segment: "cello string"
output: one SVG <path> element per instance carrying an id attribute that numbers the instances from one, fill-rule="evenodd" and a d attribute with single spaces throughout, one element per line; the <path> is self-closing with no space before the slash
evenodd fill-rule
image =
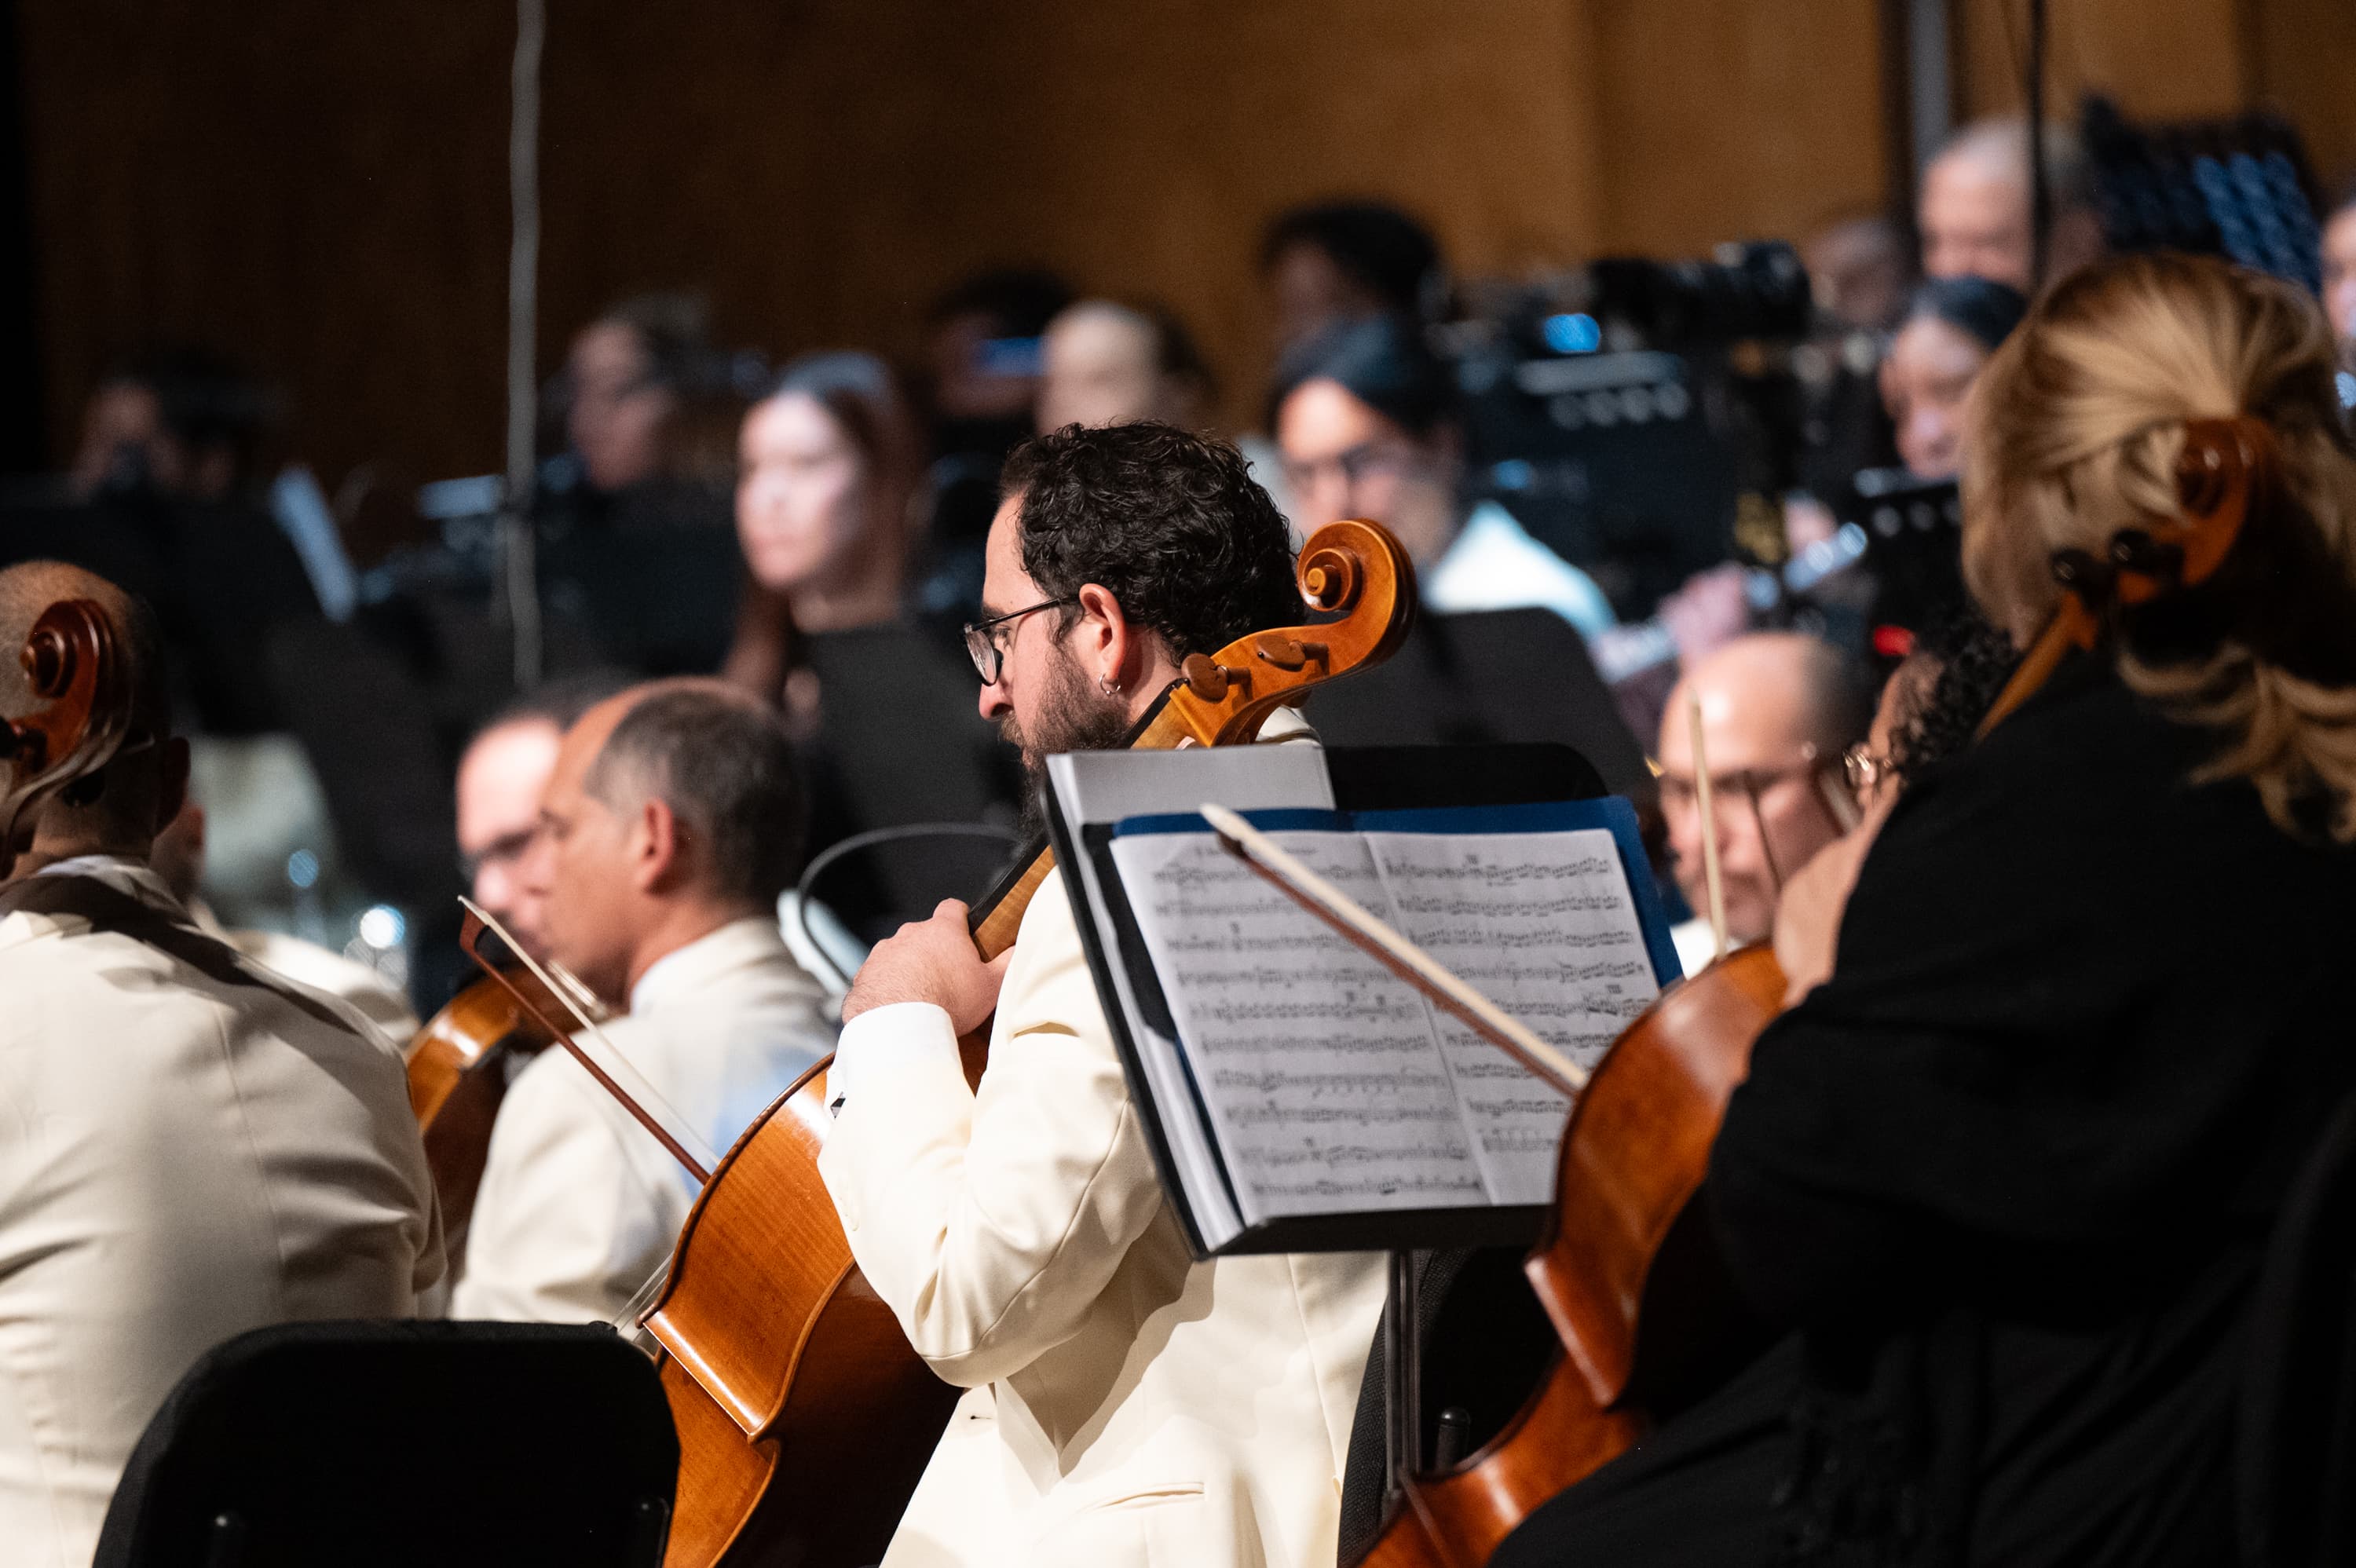
<path id="1" fill-rule="evenodd" d="M 470 898 L 461 894 L 460 903 L 502 940 L 523 965 L 550 989 L 573 1016 L 584 1032 L 595 1040 L 605 1060 L 590 1063 L 606 1074 L 618 1095 L 661 1128 L 663 1135 L 675 1142 L 691 1163 L 691 1171 L 702 1185 L 718 1164 L 718 1157 L 695 1129 L 630 1061 L 573 997 L 586 989 L 583 982 L 558 965 L 544 965 L 523 949 L 496 918 Z M 563 1043 L 586 1054 L 578 1034 L 564 1037 Z"/>
<path id="2" fill-rule="evenodd" d="M 1725 958 L 1729 945 L 1711 776 L 1705 746 L 1702 713 L 1697 694 L 1688 693 L 1689 741 L 1695 777 L 1696 802 L 1702 844 L 1708 917 L 1714 940 L 1714 961 Z"/>

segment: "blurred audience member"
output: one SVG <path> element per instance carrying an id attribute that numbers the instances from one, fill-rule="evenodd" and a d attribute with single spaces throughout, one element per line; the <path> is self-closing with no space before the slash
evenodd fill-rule
<path id="1" fill-rule="evenodd" d="M 1419 317 L 1430 314 L 1431 294 L 1445 285 L 1438 243 L 1425 226 L 1395 207 L 1373 201 L 1333 201 L 1292 208 L 1279 215 L 1266 229 L 1259 253 L 1260 274 L 1269 296 L 1280 356 L 1331 327 L 1387 315 Z"/>
<path id="2" fill-rule="evenodd" d="M 1816 305 L 1808 338 L 1792 359 L 1801 396 L 1799 440 L 1793 453 L 1794 489 L 1785 496 L 1785 540 L 1794 552 L 1833 534 L 1838 526 L 1830 505 L 1845 493 L 1851 475 L 1862 469 L 1886 466 L 1894 460 L 1890 428 L 1874 381 L 1887 336 L 1902 315 L 1915 275 L 1912 237 L 1904 225 L 1883 211 L 1847 215 L 1818 229 L 1801 246 Z"/>
<path id="3" fill-rule="evenodd" d="M 1304 532 L 1341 517 L 1367 517 L 1392 528 L 1415 561 L 1422 612 L 1407 643 L 1386 665 L 1320 691 L 1308 710 L 1322 734 L 1335 744 L 1437 744 L 1546 741 L 1569 744 L 1586 755 L 1613 791 L 1649 796 L 1642 753 L 1590 659 L 1583 636 L 1612 624 L 1609 604 L 1585 574 L 1537 543 L 1502 506 L 1486 501 L 1466 512 L 1461 506 L 1462 447 L 1451 379 L 1430 354 L 1416 325 L 1395 316 L 1335 325 L 1297 347 L 1280 370 L 1274 423 L 1294 502 L 1293 522 Z"/>
<path id="4" fill-rule="evenodd" d="M 775 905 L 798 868 L 799 801 L 787 743 L 772 712 L 738 691 L 706 678 L 637 686 L 592 708 L 567 731 L 541 805 L 541 828 L 526 865 L 527 893 L 545 910 L 547 949 L 622 1018 L 605 1027 L 616 1048 L 712 1149 L 725 1150 L 745 1125 L 832 1046 L 821 987 L 793 961 L 778 932 Z M 564 1051 L 543 1051 L 518 1074 L 498 1113 L 453 1306 L 456 1316 L 546 1321 L 616 1321 L 668 1257 L 698 1189 L 692 1177 Z"/>
<path id="5" fill-rule="evenodd" d="M 261 929 L 226 929 L 198 892 L 205 864 L 207 819 L 203 806 L 190 797 L 155 840 L 148 863 L 187 911 L 193 926 L 274 973 L 347 1001 L 397 1044 L 407 1045 L 420 1024 L 402 992 L 372 966 L 326 947 L 286 933 Z"/>
<path id="6" fill-rule="evenodd" d="M 2342 370 L 2356 374 L 2356 179 L 2343 188 L 2338 205 L 2326 215 L 2321 236 L 2322 294 L 2325 308 L 2340 347 Z M 2352 400 L 2343 396 L 2343 408 Z"/>
<path id="7" fill-rule="evenodd" d="M 1697 916 L 1673 932 L 1687 974 L 1695 973 L 1715 955 L 1692 738 L 1692 710 L 1697 703 L 1712 794 L 1718 863 L 1729 948 L 1770 937 L 1782 886 L 1792 874 L 1848 827 L 1833 796 L 1846 796 L 1843 753 L 1868 735 L 1874 704 L 1860 675 L 1837 648 L 1798 633 L 1773 632 L 1738 637 L 1686 672 L 1674 689 L 1662 717 L 1658 750 L 1661 808 L 1667 826 L 1676 882 Z"/>
<path id="8" fill-rule="evenodd" d="M 1923 272 L 1934 278 L 1978 274 L 2026 293 L 2032 287 L 2033 224 L 2027 122 L 2017 116 L 1983 119 L 1956 131 L 1923 173 L 1918 208 Z M 2101 256 L 2105 249 L 2092 165 L 2075 132 L 2062 123 L 2047 124 L 2043 145 L 2051 214 L 2044 283 L 2048 285 Z"/>
<path id="9" fill-rule="evenodd" d="M 563 408 L 568 455 L 542 466 L 537 508 L 542 533 L 541 576 L 552 613 L 586 633 L 601 663 L 652 675 L 709 671 L 725 653 L 727 617 L 738 589 L 736 553 L 728 523 L 734 429 L 744 402 L 736 387 L 739 361 L 712 345 L 702 302 L 680 293 L 651 293 L 622 301 L 577 334 L 555 392 Z"/>
<path id="10" fill-rule="evenodd" d="M 1150 419 L 1193 431 L 1203 427 L 1216 396 L 1214 380 L 1190 334 L 1173 314 L 1162 306 L 1089 298 L 1066 308 L 1048 326 L 1042 342 L 1043 381 L 1037 406 L 1037 429 L 1043 432 L 1073 424 L 1093 427 Z"/>
<path id="11" fill-rule="evenodd" d="M 88 501 L 107 494 L 166 496 L 219 503 L 249 487 L 253 479 L 257 447 L 267 421 L 268 399 L 260 385 L 223 357 L 199 348 L 169 348 L 132 357 L 109 368 L 86 407 L 82 432 L 70 475 L 76 497 Z"/>
<path id="12" fill-rule="evenodd" d="M 1881 394 L 1895 429 L 1900 457 L 1913 476 L 1927 480 L 1948 478 L 1961 472 L 1966 398 L 1988 359 L 2026 314 L 2028 303 L 2015 288 L 1980 277 L 1968 275 L 1927 279 L 1916 292 L 1881 368 Z"/>
<path id="13" fill-rule="evenodd" d="M 521 874 L 537 830 L 541 798 L 553 770 L 562 735 L 590 706 L 615 693 L 621 682 L 605 677 L 589 676 L 556 682 L 518 700 L 491 718 L 475 734 L 459 759 L 455 784 L 455 838 L 470 895 L 506 927 L 530 956 L 545 957 L 545 911 Z"/>
<path id="14" fill-rule="evenodd" d="M 1535 540 L 1503 506 L 1485 500 L 1467 510 L 1462 506 L 1462 442 L 1452 378 L 1432 355 L 1412 321 L 1387 315 L 1333 326 L 1295 347 L 1279 368 L 1273 423 L 1299 524 L 1305 531 L 1341 517 L 1368 517 L 1391 528 L 1415 560 L 1424 607 L 1440 613 L 1539 606 L 1552 611 L 1590 636 L 1614 623 L 1608 602 L 1588 575 Z"/>
<path id="15" fill-rule="evenodd" d="M 1875 211 L 1840 219 L 1818 229 L 1803 246 L 1803 256 L 1817 308 L 1829 322 L 1844 330 L 1883 331 L 1894 325 L 1904 309 L 1916 273 L 1912 240 L 1900 223 L 1885 212 Z"/>
<path id="16" fill-rule="evenodd" d="M 1041 270 L 1018 268 L 988 271 L 966 279 L 939 296 L 926 313 L 923 393 L 931 449 L 932 538 L 943 569 L 941 602 L 927 608 L 962 621 L 979 603 L 982 572 L 982 548 L 997 503 L 998 474 L 1009 451 L 1034 432 L 1041 379 L 1041 338 L 1053 318 L 1073 301 L 1073 292 L 1059 277 Z"/>
<path id="17" fill-rule="evenodd" d="M 978 717 L 961 651 L 916 615 L 910 576 L 922 545 L 925 475 L 915 421 L 887 367 L 869 355 L 829 352 L 795 360 L 745 418 L 741 441 L 736 525 L 750 578 L 724 672 L 733 684 L 786 709 L 811 798 L 810 846 L 819 850 L 856 832 L 928 822 L 970 822 L 1012 815 L 1012 776 L 991 728 Z M 864 935 L 923 915 L 940 898 L 975 891 L 929 882 L 919 861 L 877 851 L 862 888 L 831 890 L 837 913 Z"/>
<path id="18" fill-rule="evenodd" d="M 1038 416 L 1041 433 L 1074 423 L 1088 427 L 1150 419 L 1199 432 L 1210 427 L 1217 400 L 1217 382 L 1183 322 L 1165 307 L 1095 299 L 1077 303 L 1057 316 L 1043 341 L 1044 375 Z M 1289 519 L 1294 509 L 1276 449 L 1264 436 L 1246 433 L 1234 438 L 1258 482 Z"/>
<path id="19" fill-rule="evenodd" d="M 611 307 L 573 337 L 562 383 L 566 437 L 589 487 L 609 495 L 662 478 L 706 477 L 725 466 L 729 410 L 710 405 L 728 387 L 725 362 L 711 344 L 706 310 L 699 299 L 682 293 L 651 293 L 626 299 Z"/>
<path id="20" fill-rule="evenodd" d="M 746 608 L 726 670 L 731 680 L 775 699 L 791 662 L 791 634 L 811 635 L 896 621 L 905 611 L 905 593 L 920 532 L 924 475 L 917 430 L 888 368 L 870 355 L 838 351 L 795 359 L 745 416 L 740 432 L 735 514 L 738 539 L 751 575 Z"/>

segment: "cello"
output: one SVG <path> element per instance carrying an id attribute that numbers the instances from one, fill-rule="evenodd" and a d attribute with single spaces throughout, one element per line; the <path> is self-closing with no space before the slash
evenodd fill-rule
<path id="1" fill-rule="evenodd" d="M 37 619 L 17 656 L 39 708 L 14 720 L 0 721 L 0 759 L 8 765 L 8 784 L 0 793 L 0 876 L 11 869 L 20 848 L 19 834 L 48 799 L 103 767 L 120 751 L 128 732 L 131 698 L 112 619 L 102 605 L 86 598 L 54 603 Z"/>
<path id="2" fill-rule="evenodd" d="M 817 1164 L 829 1117 L 828 1062 L 820 1062 L 753 1122 L 712 1172 L 679 1237 L 659 1295 L 638 1321 L 654 1346 L 682 1452 L 666 1568 L 780 1563 L 830 1568 L 873 1563 L 882 1554 L 958 1396 L 910 1348 L 894 1313 L 861 1276 Z M 1296 563 L 1296 583 L 1316 623 L 1249 634 L 1214 655 L 1195 654 L 1132 732 L 1130 745 L 1147 749 L 1248 742 L 1276 708 L 1296 702 L 1315 684 L 1386 658 L 1403 642 L 1415 608 L 1412 568 L 1396 539 L 1373 523 L 1342 520 L 1313 532 Z M 1012 946 L 1025 907 L 1055 863 L 1043 850 L 971 912 L 969 925 L 985 959 Z M 963 1041 L 971 1076 L 986 1053 L 986 1035 Z M 473 951 L 482 925 L 470 915 L 466 944 Z M 659 1139 L 664 1134 L 642 1107 L 630 1107 Z M 794 1496 L 776 1484 L 790 1472 Z"/>

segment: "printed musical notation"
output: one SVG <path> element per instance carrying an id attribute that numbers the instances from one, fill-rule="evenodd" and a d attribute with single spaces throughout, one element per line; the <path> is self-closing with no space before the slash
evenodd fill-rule
<path id="1" fill-rule="evenodd" d="M 1583 1067 L 1592 1068 L 1620 1032 L 1658 995 L 1638 915 L 1610 832 L 1597 828 L 1547 835 L 1373 834 L 1366 840 L 1394 912 L 1389 917 L 1407 937 Z M 1556 1157 L 1570 1103 L 1446 1012 L 1429 1008 L 1439 1047 L 1456 1084 L 1494 1201 L 1516 1204 L 1547 1202 L 1554 1192 Z"/>
<path id="2" fill-rule="evenodd" d="M 1228 1172 L 1251 1218 L 1362 1211 L 1545 1202 L 1552 1194 L 1555 1156 L 1569 1102 L 1226 854 L 1207 834 L 1143 834 L 1117 838 L 1112 848 Z M 1505 835 L 1282 832 L 1278 840 L 1574 1059 L 1590 1065 L 1657 991 L 1634 905 L 1610 832 Z"/>

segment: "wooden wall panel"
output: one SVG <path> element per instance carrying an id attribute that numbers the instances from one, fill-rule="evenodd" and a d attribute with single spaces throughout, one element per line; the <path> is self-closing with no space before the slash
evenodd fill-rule
<path id="1" fill-rule="evenodd" d="M 1797 236 L 1836 216 L 1886 201 L 1890 176 L 1880 79 L 1879 7 L 1875 0 L 1682 0 L 1676 4 L 1602 0 L 1595 6 L 1605 146 L 1603 247 L 1644 253 L 1687 254 L 1719 240 Z"/>
<path id="2" fill-rule="evenodd" d="M 1887 193 L 1876 0 L 726 0 L 660 7 L 623 0 L 549 0 L 541 364 L 600 303 L 649 285 L 702 288 L 726 336 L 778 352 L 854 343 L 909 353 L 923 300 L 971 267 L 1023 259 L 1056 265 L 1083 287 L 1162 295 L 1194 323 L 1230 384 L 1230 416 L 1248 418 L 1266 363 L 1251 251 L 1265 218 L 1290 202 L 1339 192 L 1386 195 L 1428 218 L 1464 272 L 1498 273 L 1614 250 L 1689 254 L 1717 240 L 1790 232 Z M 294 392 L 288 442 L 329 479 L 372 459 L 417 477 L 488 470 L 499 457 L 507 220 L 504 154 L 512 11 L 503 1 L 19 0 L 51 443 L 70 444 L 80 401 L 107 353 L 150 338 L 203 338 L 242 351 Z M 2319 155 L 2356 155 L 2356 46 L 2346 0 L 2056 0 L 2056 92 L 2107 81 L 2135 113 L 2213 112 L 2263 89 L 2312 119 Z M 2001 0 L 1959 0 L 1966 107 L 2009 107 L 2000 42 Z"/>
<path id="3" fill-rule="evenodd" d="M 2356 0 L 2247 0 L 2252 6 L 2251 42 L 2254 54 L 2254 96 L 2288 116 L 2300 128 L 2320 178 L 2335 186 L 2356 180 Z"/>
<path id="4" fill-rule="evenodd" d="M 2058 117 L 2073 118 L 2083 92 L 2095 90 L 2112 97 L 2130 117 L 2186 118 L 2229 114 L 2244 105 L 2247 91 L 2246 40 L 2239 0 L 2052 0 L 2050 5 L 2045 104 Z M 2029 0 L 1949 0 L 1959 31 L 1959 101 L 1966 116 L 2019 112 L 2024 106 L 2023 72 L 2028 39 Z"/>

